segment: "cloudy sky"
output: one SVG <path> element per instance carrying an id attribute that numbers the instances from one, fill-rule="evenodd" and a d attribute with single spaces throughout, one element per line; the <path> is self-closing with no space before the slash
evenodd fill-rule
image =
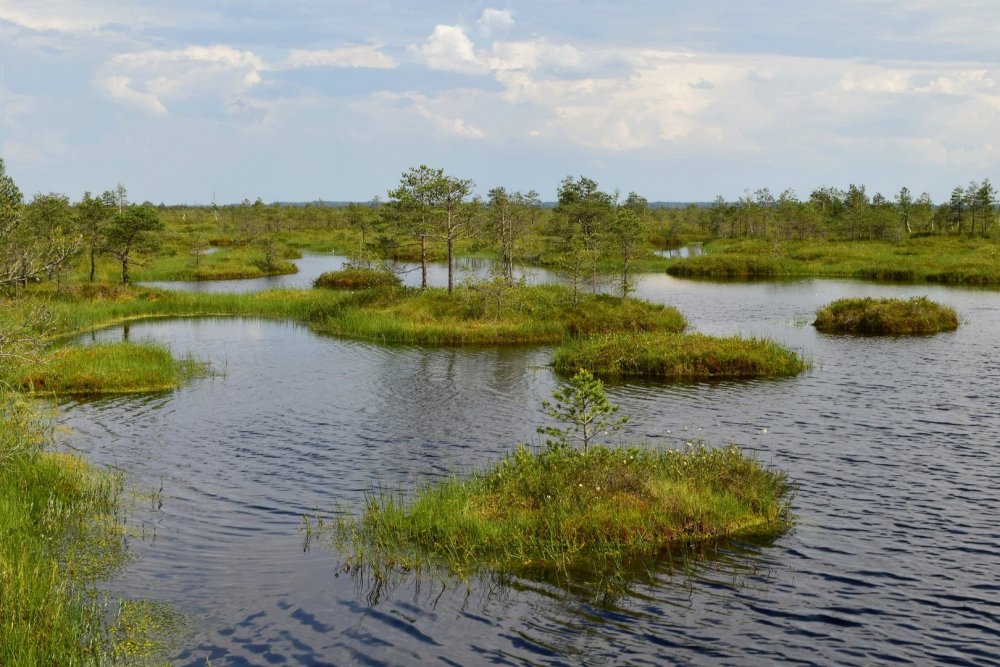
<path id="1" fill-rule="evenodd" d="M 495 186 L 538 191 L 549 200 L 565 175 L 587 175 L 609 190 L 636 191 L 652 200 L 688 201 L 738 197 L 745 189 L 793 187 L 804 199 L 814 187 L 860 183 L 891 196 L 903 185 L 941 200 L 957 185 L 985 177 L 1000 181 L 1000 3 L 975 0 L 819 0 L 591 1 L 308 0 L 0 0 L 0 157 L 25 194 L 55 191 L 73 198 L 125 183 L 133 199 L 172 203 L 223 203 L 262 197 L 265 201 L 366 200 L 394 186 L 406 168 L 424 163 L 475 181 L 481 193 Z"/>

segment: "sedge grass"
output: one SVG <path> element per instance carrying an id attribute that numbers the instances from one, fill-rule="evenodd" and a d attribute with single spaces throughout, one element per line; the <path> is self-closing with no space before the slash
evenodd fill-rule
<path id="1" fill-rule="evenodd" d="M 122 568 L 129 558 L 126 536 L 121 520 L 122 475 L 94 470 L 80 457 L 43 451 L 49 440 L 49 430 L 23 398 L 11 393 L 0 396 L 0 536 L 0 657 L 0 664 L 9 667 L 33 667 L 37 665 L 93 665 L 139 663 L 164 645 L 152 640 L 152 633 L 168 615 L 164 610 L 133 608 L 125 602 L 118 608 L 131 610 L 127 617 L 115 612 L 95 588 L 96 583 Z"/>
<path id="2" fill-rule="evenodd" d="M 677 544 L 718 539 L 736 535 L 769 535 L 788 527 L 788 505 L 791 488 L 785 474 L 763 466 L 734 447 L 712 449 L 696 444 L 685 450 L 592 446 L 586 453 L 568 448 L 548 448 L 536 453 L 521 445 L 503 460 L 469 476 L 451 478 L 420 488 L 410 501 L 398 493 L 376 491 L 368 495 L 361 517 L 339 519 L 333 527 L 335 543 L 356 563 L 391 563 L 408 569 L 440 564 L 459 574 L 485 570 L 513 573 L 586 568 L 595 563 L 622 563 L 657 554 Z"/>
<path id="3" fill-rule="evenodd" d="M 960 324 L 955 310 L 923 297 L 916 297 L 908 299 L 877 298 L 867 297 L 839 299 L 819 309 L 814 324 L 817 330 L 827 333 L 838 333 L 884 335 L 922 335 L 955 330 Z"/>
<path id="4" fill-rule="evenodd" d="M 597 376 L 609 378 L 630 377 L 643 377 L 676 380 L 723 378 L 776 377 L 796 375 L 807 368 L 807 364 L 799 355 L 775 342 L 765 339 L 654 332 L 626 332 L 568 339 L 556 350 L 553 363 L 557 371 L 571 374 L 583 368 Z"/>

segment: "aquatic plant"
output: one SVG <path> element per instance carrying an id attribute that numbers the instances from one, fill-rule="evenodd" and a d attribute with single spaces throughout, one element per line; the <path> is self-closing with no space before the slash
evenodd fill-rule
<path id="1" fill-rule="evenodd" d="M 0 390 L 0 536 L 0 658 L 0 664 L 9 667 L 32 667 L 36 665 L 95 665 L 139 662 L 165 645 L 166 635 L 154 636 L 164 629 L 165 610 L 137 608 L 125 600 L 116 612 L 95 588 L 96 583 L 122 568 L 129 558 L 126 535 L 121 519 L 122 475 L 94 470 L 80 457 L 43 451 L 50 440 L 50 430 L 23 398 Z"/>
<path id="2" fill-rule="evenodd" d="M 702 334 L 684 334 L 665 332 L 620 332 L 569 339 L 563 342 L 555 352 L 553 364 L 558 372 L 571 373 L 579 369 L 586 369 L 599 377 L 645 377 L 667 379 L 687 379 L 790 376 L 801 372 L 809 366 L 799 355 L 775 342 L 766 339 L 731 337 L 715 337 Z"/>
<path id="3" fill-rule="evenodd" d="M 907 335 L 912 334 L 930 334 L 957 329 L 959 322 L 955 310 L 939 304 L 924 297 L 901 299 L 864 297 L 839 299 L 819 309 L 813 323 L 817 330 L 828 333 Z"/>

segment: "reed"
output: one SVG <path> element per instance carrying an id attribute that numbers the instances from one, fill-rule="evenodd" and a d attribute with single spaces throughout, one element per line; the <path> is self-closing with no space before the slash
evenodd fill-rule
<path id="1" fill-rule="evenodd" d="M 930 334 L 958 329 L 959 321 L 954 309 L 939 304 L 924 297 L 901 299 L 865 297 L 840 299 L 820 308 L 813 323 L 817 330 L 827 333 L 837 333 L 883 335 L 913 335 Z"/>
<path id="2" fill-rule="evenodd" d="M 799 355 L 773 341 L 764 339 L 732 337 L 714 337 L 701 334 L 683 334 L 663 332 L 625 332 L 568 339 L 556 350 L 553 363 L 557 371 L 568 374 L 584 368 L 597 376 L 609 378 L 626 377 L 646 377 L 673 380 L 720 378 L 777 377 L 796 375 L 809 366 Z"/>
<path id="3" fill-rule="evenodd" d="M 697 443 L 684 450 L 593 446 L 585 452 L 567 448 L 549 448 L 536 452 L 521 444 L 507 457 L 481 471 L 425 485 L 409 500 L 401 494 L 377 489 L 368 495 L 361 517 L 339 519 L 333 527 L 335 543 L 357 563 L 394 563 L 406 568 L 440 563 L 459 574 L 486 569 L 508 573 L 584 568 L 595 562 L 619 563 L 656 554 L 673 545 L 741 535 L 772 534 L 787 527 L 790 486 L 785 474 L 769 469 L 734 447 L 713 449 Z"/>

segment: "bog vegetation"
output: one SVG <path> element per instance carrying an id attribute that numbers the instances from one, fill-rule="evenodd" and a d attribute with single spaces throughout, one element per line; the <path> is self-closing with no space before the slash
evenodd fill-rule
<path id="1" fill-rule="evenodd" d="M 956 329 L 959 325 L 957 314 L 952 308 L 939 304 L 924 297 L 906 299 L 876 298 L 867 297 L 839 299 L 819 309 L 813 325 L 820 331 L 830 333 L 906 335 L 939 333 Z"/>
<path id="2" fill-rule="evenodd" d="M 381 489 L 368 495 L 361 517 L 340 517 L 332 528 L 335 541 L 354 567 L 417 569 L 437 565 L 462 574 L 487 570 L 519 574 L 555 573 L 572 577 L 574 571 L 612 571 L 681 543 L 704 541 L 739 535 L 773 535 L 789 525 L 788 505 L 791 487 L 785 475 L 768 468 L 734 447 L 710 448 L 696 442 L 681 450 L 631 445 L 608 446 L 598 442 L 626 420 L 613 418 L 617 407 L 608 401 L 601 382 L 583 370 L 554 394 L 555 403 L 546 404 L 546 411 L 559 425 L 539 430 L 551 437 L 544 448 L 535 451 L 522 443 L 503 459 L 478 471 L 429 484 L 410 495 Z"/>
<path id="3" fill-rule="evenodd" d="M 588 177 L 567 177 L 557 186 L 557 202 L 544 205 L 538 194 L 493 187 L 480 199 L 472 182 L 423 165 L 406 170 L 384 200 L 335 206 L 320 202 L 292 206 L 253 201 L 198 207 L 133 202 L 122 183 L 95 195 L 36 194 L 27 201 L 0 160 L 0 535 L 0 664 L 95 663 L 137 644 L 133 620 L 147 607 L 132 604 L 117 620 L 94 605 L 92 570 L 70 557 L 94 542 L 112 546 L 117 528 L 108 520 L 120 498 L 114 481 L 88 471 L 79 460 L 46 454 L 43 422 L 24 401 L 26 391 L 64 393 L 163 389 L 198 371 L 198 364 L 153 347 L 119 344 L 80 349 L 47 347 L 55 336 L 142 317 L 240 315 L 296 319 L 323 333 L 395 342 L 430 344 L 564 343 L 556 363 L 569 374 L 582 367 L 605 376 L 787 375 L 802 369 L 802 360 L 766 341 L 717 340 L 682 334 L 684 319 L 676 310 L 629 298 L 636 271 L 667 270 L 678 275 L 735 278 L 822 275 L 891 280 L 1000 284 L 1000 265 L 995 238 L 996 192 L 987 179 L 954 189 L 949 201 L 937 204 L 904 188 L 890 199 L 859 186 L 815 189 L 804 201 L 788 190 L 775 197 L 765 188 L 731 202 L 671 207 L 652 205 L 639 194 L 608 192 Z M 673 539 L 701 539 L 781 522 L 787 482 L 731 449 L 672 452 L 598 446 L 585 439 L 583 450 L 558 446 L 534 453 L 520 447 L 506 460 L 467 478 L 428 489 L 411 505 L 390 494 L 372 501 L 372 516 L 351 529 L 361 543 L 397 544 L 414 554 L 431 535 L 457 564 L 568 563 L 595 550 L 616 557 L 655 550 Z M 320 289 L 242 295 L 178 294 L 132 286 L 133 281 L 246 278 L 293 272 L 289 259 L 308 251 L 339 251 L 356 257 L 351 268 L 319 280 Z M 455 256 L 460 253 L 495 259 L 495 275 L 478 281 L 456 281 Z M 423 290 L 403 290 L 381 262 L 417 261 Z M 516 278 L 523 265 L 542 265 L 563 277 L 563 286 L 527 287 Z M 447 288 L 427 288 L 427 264 L 434 259 L 448 262 Z M 705 257 L 669 259 L 660 251 L 703 241 Z M 655 517 L 615 533 L 616 519 Z M 440 509 L 460 510 L 440 526 Z"/>

